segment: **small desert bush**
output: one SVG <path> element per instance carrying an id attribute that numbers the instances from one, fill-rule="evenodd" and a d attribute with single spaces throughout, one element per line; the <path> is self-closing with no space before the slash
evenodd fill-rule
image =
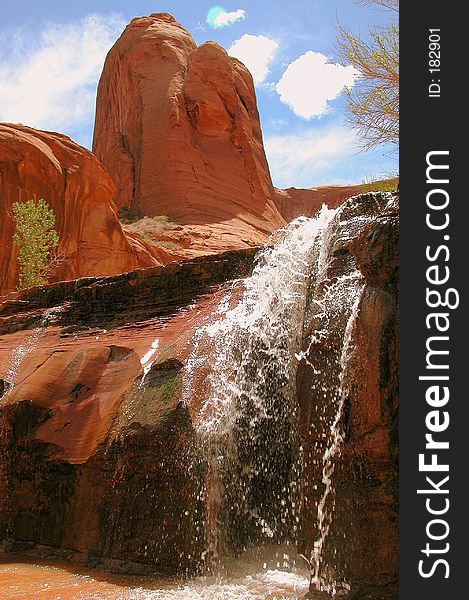
<path id="1" fill-rule="evenodd" d="M 156 245 L 163 248 L 169 249 L 173 249 L 179 247 L 179 244 L 175 243 L 177 242 L 167 241 L 157 241 L 159 242 L 155 242 Z"/>
<path id="2" fill-rule="evenodd" d="M 143 232 L 139 234 L 141 239 L 146 242 L 151 244 L 155 244 L 155 240 L 147 233 L 145 232 Z"/>
<path id="3" fill-rule="evenodd" d="M 396 190 L 399 182 L 399 177 L 394 176 L 387 179 L 377 180 L 373 180 L 372 178 L 368 178 L 362 181 L 363 189 L 363 193 L 370 192 L 390 192 Z"/>
<path id="4" fill-rule="evenodd" d="M 51 255 L 55 250 L 60 239 L 55 229 L 55 214 L 43 198 L 36 202 L 32 199 L 24 203 L 16 202 L 12 204 L 12 214 L 16 224 L 13 239 L 14 244 L 18 247 L 19 282 L 18 286 L 19 290 L 46 284 L 45 275 L 50 263 Z"/>
<path id="5" fill-rule="evenodd" d="M 139 234 L 141 239 L 145 242 L 154 246 L 157 248 L 173 249 L 177 248 L 181 249 L 181 245 L 176 242 L 171 241 L 167 240 L 160 240 L 152 238 L 147 232 L 143 232 Z"/>

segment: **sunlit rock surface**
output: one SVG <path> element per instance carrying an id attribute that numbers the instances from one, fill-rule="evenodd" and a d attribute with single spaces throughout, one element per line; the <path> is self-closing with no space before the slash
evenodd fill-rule
<path id="1" fill-rule="evenodd" d="M 274 192 L 264 151 L 252 77 L 248 70 L 216 43 L 208 42 L 197 47 L 189 33 L 168 14 L 159 13 L 133 19 L 108 54 L 98 89 L 93 151 L 109 172 L 116 187 L 115 203 L 119 207 L 126 207 L 143 216 L 165 215 L 182 227 L 185 235 L 192 239 L 189 251 L 209 253 L 264 243 L 269 234 L 285 222 L 274 204 Z"/>
<path id="2" fill-rule="evenodd" d="M 15 225 L 12 215 L 12 203 L 44 198 L 56 215 L 56 227 L 60 240 L 57 252 L 59 260 L 54 264 L 48 277 L 53 281 L 96 275 L 111 275 L 134 269 L 138 266 L 149 266 L 158 262 L 142 256 L 145 252 L 144 244 L 140 243 L 140 255 L 124 233 L 116 215 L 116 208 L 112 201 L 115 188 L 112 180 L 93 154 L 61 134 L 41 131 L 20 125 L 0 124 L 0 256 L 0 294 L 15 289 L 18 282 L 17 249 L 13 243 Z"/>
<path id="3" fill-rule="evenodd" d="M 65 558 L 126 570 L 178 573 L 205 568 L 210 527 L 224 511 L 216 497 L 218 483 L 200 443 L 200 420 L 211 413 L 206 366 L 194 377 L 193 395 L 183 400 L 183 379 L 197 333 L 224 315 L 218 309 L 228 298 L 233 308 L 240 302 L 272 303 L 272 313 L 282 320 L 281 299 L 286 293 L 304 306 L 299 344 L 284 340 L 285 335 L 297 336 L 299 331 L 263 316 L 260 323 L 252 319 L 253 336 L 240 338 L 239 349 L 250 347 L 248 360 L 232 366 L 247 369 L 247 381 L 257 378 L 256 356 L 261 362 L 267 388 L 253 387 L 257 401 L 296 402 L 294 411 L 276 410 L 276 440 L 301 442 L 300 471 L 279 470 L 282 487 L 292 481 L 290 471 L 301 485 L 300 508 L 294 495 L 270 489 L 268 503 L 260 495 L 266 488 L 256 471 L 282 457 L 267 444 L 251 436 L 243 418 L 237 423 L 240 483 L 250 486 L 248 509 L 256 508 L 248 519 L 241 504 L 235 519 L 220 521 L 238 529 L 247 546 L 269 538 L 268 527 L 253 535 L 245 529 L 264 510 L 289 510 L 295 501 L 296 532 L 279 528 L 278 539 L 309 559 L 314 558 L 314 542 L 322 538 L 318 581 L 351 593 L 354 598 L 395 598 L 397 574 L 397 265 L 398 214 L 395 195 L 368 194 L 350 199 L 336 214 L 301 268 L 295 269 L 302 258 L 298 235 L 303 229 L 293 227 L 281 260 L 291 262 L 287 275 L 277 278 L 275 251 L 263 261 L 272 272 L 244 299 L 243 290 L 252 284 L 232 280 L 251 276 L 255 248 L 120 275 L 58 283 L 10 297 L 2 304 L 0 362 L 3 395 L 0 401 L 0 535 L 12 548 L 51 553 Z M 278 345 L 279 356 L 298 361 L 297 377 L 286 388 L 284 371 L 268 358 Z M 223 356 L 236 358 L 236 342 L 226 338 L 234 352 L 225 354 L 213 344 L 207 346 L 208 365 L 231 367 Z M 259 448 L 274 460 L 270 463 L 253 455 Z M 301 323 L 290 305 L 288 319 Z M 269 441 L 269 431 L 252 430 Z M 267 327 L 276 331 L 271 344 Z M 250 419 L 249 393 L 245 398 Z M 324 472 L 326 450 L 330 459 Z"/>
<path id="4" fill-rule="evenodd" d="M 274 201 L 277 208 L 284 219 L 289 222 L 296 217 L 302 215 L 309 217 L 315 216 L 324 204 L 329 208 L 336 208 L 352 196 L 362 193 L 363 184 L 352 185 L 322 186 L 311 188 L 299 188 L 275 189 Z"/>

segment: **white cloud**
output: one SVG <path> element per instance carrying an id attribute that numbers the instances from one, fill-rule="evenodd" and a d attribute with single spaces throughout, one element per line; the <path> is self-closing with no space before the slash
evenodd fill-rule
<path id="1" fill-rule="evenodd" d="M 326 113 L 329 107 L 328 102 L 338 97 L 345 86 L 352 87 L 359 73 L 351 66 L 343 66 L 339 64 L 330 63 L 328 58 L 322 54 L 312 51 L 308 51 L 293 62 L 289 64 L 276 86 L 276 90 L 282 102 L 290 107 L 296 115 L 308 120 Z"/>
<path id="2" fill-rule="evenodd" d="M 307 129 L 298 134 L 268 136 L 263 140 L 274 185 L 283 188 L 292 186 L 299 187 L 309 187 L 322 184 L 339 183 L 337 164 L 355 154 L 357 150 L 355 135 L 351 130 L 336 125 L 320 129 Z"/>
<path id="3" fill-rule="evenodd" d="M 265 81 L 269 71 L 268 67 L 278 46 L 276 41 L 263 35 L 258 35 L 244 34 L 242 37 L 235 41 L 229 49 L 228 54 L 240 60 L 250 71 L 253 76 L 254 82 L 257 86 Z"/>
<path id="4" fill-rule="evenodd" d="M 244 20 L 246 18 L 246 14 L 245 10 L 241 9 L 236 10 L 231 12 L 221 12 L 214 18 L 213 25 L 216 28 L 220 28 L 232 25 L 234 23 L 240 20 Z"/>
<path id="5" fill-rule="evenodd" d="M 36 43 L 23 31 L 16 32 L 9 45 L 4 34 L 0 39 L 0 90 L 0 121 L 18 122 L 35 127 L 70 132 L 76 128 L 82 130 L 87 119 L 90 124 L 93 116 L 97 84 L 107 52 L 126 24 L 118 15 L 107 15 L 89 15 L 72 24 L 59 24 L 49 23 L 40 34 Z"/>

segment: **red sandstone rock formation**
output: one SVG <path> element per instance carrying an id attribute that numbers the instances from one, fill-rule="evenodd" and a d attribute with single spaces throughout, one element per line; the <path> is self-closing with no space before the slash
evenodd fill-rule
<path id="1" fill-rule="evenodd" d="M 182 400 L 182 369 L 196 331 L 228 292 L 220 283 L 251 272 L 255 250 L 250 249 L 108 277 L 56 283 L 15 294 L 0 304 L 0 541 L 10 538 L 17 548 L 49 552 L 70 560 L 98 562 L 103 566 L 125 570 L 132 563 L 135 569 L 172 573 L 198 569 L 203 562 L 204 540 L 203 465 L 194 442 L 194 431 L 188 407 Z M 149 368 L 142 382 L 143 365 Z M 54 315 L 46 310 L 57 306 Z M 155 355 L 147 355 L 154 346 Z"/>
<path id="2" fill-rule="evenodd" d="M 83 560 L 124 570 L 130 565 L 169 573 L 199 568 L 203 561 L 206 509 L 203 488 L 207 467 L 195 444 L 194 426 L 204 382 L 183 403 L 182 377 L 196 329 L 214 317 L 214 309 L 232 287 L 218 284 L 250 274 L 255 250 L 250 249 L 142 270 L 108 278 L 59 283 L 13 295 L 0 305 L 0 540 L 9 539 L 16 549 L 46 546 L 45 550 L 73 560 Z M 397 369 L 398 365 L 397 264 L 398 210 L 387 198 L 365 195 L 345 204 L 338 216 L 326 273 L 331 282 L 359 268 L 364 285 L 353 330 L 354 347 L 350 391 L 343 414 L 344 446 L 334 471 L 336 511 L 326 543 L 326 561 L 343 573 L 358 594 L 372 591 L 377 598 L 396 598 L 397 569 Z M 321 468 L 324 445 L 325 420 L 333 408 L 324 393 L 324 383 L 337 383 L 345 315 L 333 315 L 330 328 L 321 329 L 321 317 L 311 319 L 305 349 L 311 362 L 301 362 L 297 382 L 301 441 L 304 449 L 304 505 L 302 510 L 300 550 L 308 554 L 318 536 L 317 508 L 323 488 Z M 142 386 L 142 360 L 158 338 L 154 360 Z M 22 344 L 24 357 L 14 377 L 11 370 Z M 59 307 L 63 310 L 43 321 L 46 308 Z M 326 366 L 328 376 L 318 380 L 317 364 Z M 13 390 L 3 381 L 15 379 Z M 319 333 L 313 345 L 309 334 Z"/>
<path id="3" fill-rule="evenodd" d="M 303 189 L 292 188 L 282 189 L 275 189 L 275 205 L 284 219 L 288 222 L 300 215 L 312 217 L 320 210 L 323 204 L 332 209 L 337 207 L 349 198 L 363 192 L 364 185 L 358 184 L 357 185 L 339 186 L 321 186 L 313 188 Z"/>
<path id="4" fill-rule="evenodd" d="M 284 223 L 274 203 L 274 192 L 264 152 L 252 76 L 238 60 L 228 56 L 224 49 L 211 41 L 197 47 L 189 33 L 168 14 L 153 14 L 147 17 L 133 19 L 109 53 L 99 82 L 93 149 L 110 174 L 117 188 L 115 202 L 118 207 L 129 207 L 144 216 L 167 215 L 171 220 L 183 226 L 183 234 L 191 239 L 189 253 L 201 254 L 266 242 L 267 235 Z"/>
<path id="5" fill-rule="evenodd" d="M 56 214 L 56 229 L 60 238 L 58 254 L 62 258 L 49 278 L 53 281 L 72 279 L 86 276 L 118 274 L 135 268 L 165 262 L 166 253 L 146 246 L 143 241 L 127 239 L 116 216 L 116 210 L 112 200 L 115 188 L 111 179 L 92 153 L 71 141 L 66 135 L 41 131 L 19 125 L 0 124 L 0 245 L 1 249 L 0 272 L 0 293 L 14 289 L 17 283 L 17 249 L 13 244 L 14 222 L 11 216 L 11 207 L 14 202 L 44 198 Z"/>

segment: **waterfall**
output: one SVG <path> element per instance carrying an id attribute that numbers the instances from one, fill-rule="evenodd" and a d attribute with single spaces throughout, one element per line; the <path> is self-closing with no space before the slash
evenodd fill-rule
<path id="1" fill-rule="evenodd" d="M 358 250 L 357 241 L 375 220 L 377 215 L 383 214 L 393 201 L 392 195 L 371 194 L 366 197 L 353 198 L 347 202 L 321 236 L 319 271 L 311 281 L 305 319 L 304 347 L 297 355 L 307 385 L 300 393 L 309 395 L 306 401 L 313 412 L 306 418 L 308 430 L 301 435 L 308 441 L 304 459 L 305 470 L 309 477 L 307 492 L 312 497 L 307 499 L 317 507 L 316 536 L 306 541 L 303 556 L 310 566 L 311 575 L 310 588 L 317 591 L 317 596 L 312 592 L 311 597 L 340 596 L 350 590 L 350 583 L 347 579 L 350 574 L 349 564 L 354 548 L 354 539 L 347 539 L 353 529 L 353 523 L 349 522 L 345 526 L 344 513 L 347 509 L 338 493 L 342 494 L 344 480 L 351 480 L 350 461 L 346 467 L 342 458 L 351 413 L 356 394 L 357 369 L 364 367 L 363 356 L 359 354 L 363 344 L 363 332 L 357 325 L 366 288 L 365 279 L 358 267 L 356 254 Z"/>
<path id="2" fill-rule="evenodd" d="M 303 452 L 299 418 L 299 401 L 296 388 L 298 367 L 303 361 L 313 373 L 310 402 L 316 399 L 314 427 L 321 453 L 319 457 L 322 489 L 317 501 L 317 538 L 307 559 L 311 572 L 311 587 L 333 595 L 348 585 L 324 558 L 335 506 L 334 473 L 343 442 L 343 416 L 349 393 L 347 375 L 354 353 L 354 328 L 364 287 L 362 275 L 352 262 L 334 275 L 329 274 L 331 263 L 342 260 L 337 243 L 347 232 L 343 222 L 333 217 L 338 213 L 324 207 L 315 219 L 297 218 L 279 232 L 272 244 L 260 253 L 251 277 L 235 283 L 211 322 L 198 330 L 187 366 L 184 384 L 184 400 L 194 408 L 196 432 L 206 457 L 207 555 L 213 561 L 227 554 L 238 554 L 250 547 L 264 547 L 268 544 L 294 546 L 300 533 L 303 498 Z M 277 566 L 288 567 L 290 560 L 288 552 Z"/>
<path id="3" fill-rule="evenodd" d="M 324 207 L 315 219 L 299 217 L 277 233 L 275 243 L 259 254 L 252 276 L 235 285 L 233 291 L 220 306 L 215 321 L 201 328 L 196 335 L 195 347 L 187 364 L 184 393 L 187 402 L 193 401 L 197 386 L 203 388 L 203 397 L 199 408 L 196 429 L 207 456 L 208 470 L 206 481 L 208 516 L 209 553 L 212 559 L 223 553 L 236 553 L 254 545 L 290 543 L 294 541 L 299 527 L 301 496 L 301 446 L 298 433 L 295 382 L 298 361 L 295 357 L 301 349 L 308 288 L 310 280 L 319 269 L 322 258 L 317 242 L 335 212 Z"/>

